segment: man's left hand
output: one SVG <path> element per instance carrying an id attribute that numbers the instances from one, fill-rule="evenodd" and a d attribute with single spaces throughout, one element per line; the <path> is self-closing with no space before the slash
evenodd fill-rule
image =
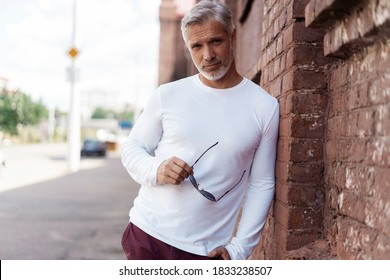
<path id="1" fill-rule="evenodd" d="M 219 257 L 224 260 L 231 260 L 231 258 L 229 254 L 227 249 L 225 247 L 221 246 L 213 250 L 208 254 L 208 257 L 213 258 L 217 258 Z"/>

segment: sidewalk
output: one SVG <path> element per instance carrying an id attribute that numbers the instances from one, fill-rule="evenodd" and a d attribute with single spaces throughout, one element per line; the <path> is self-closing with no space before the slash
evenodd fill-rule
<path id="1" fill-rule="evenodd" d="M 26 166 L 34 169 L 33 175 L 36 179 L 34 183 L 26 185 L 24 179 L 20 178 L 20 184 L 15 184 L 13 188 L 0 192 L 0 259 L 6 260 L 19 259 L 31 259 L 54 260 L 58 259 L 97 260 L 119 260 L 126 259 L 120 244 L 122 234 L 128 222 L 128 213 L 139 188 L 131 179 L 121 164 L 118 154 L 111 154 L 105 159 L 83 159 L 82 165 L 89 167 L 74 173 L 63 173 L 57 168 L 64 159 L 53 157 L 39 157 L 37 162 L 29 162 Z M 34 173 L 38 172 L 47 174 L 46 179 Z"/>

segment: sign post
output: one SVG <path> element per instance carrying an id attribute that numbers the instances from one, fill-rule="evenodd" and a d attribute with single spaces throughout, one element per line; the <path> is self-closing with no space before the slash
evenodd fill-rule
<path id="1" fill-rule="evenodd" d="M 77 0 L 74 0 L 73 19 L 73 25 L 72 44 L 71 48 L 67 52 L 71 60 L 71 65 L 69 70 L 70 90 L 70 106 L 68 116 L 68 131 L 67 135 L 68 145 L 68 167 L 69 171 L 74 172 L 79 170 L 80 166 L 80 100 L 79 96 L 75 90 L 76 78 L 75 61 L 79 54 L 79 50 L 75 46 L 76 24 L 76 4 Z"/>

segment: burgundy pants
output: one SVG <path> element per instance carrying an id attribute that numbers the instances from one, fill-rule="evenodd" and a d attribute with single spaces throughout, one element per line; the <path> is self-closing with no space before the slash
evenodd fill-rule
<path id="1" fill-rule="evenodd" d="M 133 224 L 129 223 L 123 235 L 122 240 L 122 246 L 128 260 L 211 260 L 211 258 L 204 256 L 196 255 L 179 249 L 169 245 L 151 236 L 143 231 Z"/>

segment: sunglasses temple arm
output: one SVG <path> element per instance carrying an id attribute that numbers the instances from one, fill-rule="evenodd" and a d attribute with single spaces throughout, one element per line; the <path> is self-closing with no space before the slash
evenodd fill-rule
<path id="1" fill-rule="evenodd" d="M 246 170 L 244 170 L 240 179 L 235 185 L 224 194 L 216 201 L 218 201 L 222 198 L 228 193 L 236 187 L 241 181 L 243 177 L 246 172 Z"/>
<path id="2" fill-rule="evenodd" d="M 195 167 L 193 166 L 202 158 L 204 154 L 219 143 L 220 142 L 217 142 L 211 146 L 205 151 L 201 154 L 201 155 L 195 162 L 191 167 Z"/>

